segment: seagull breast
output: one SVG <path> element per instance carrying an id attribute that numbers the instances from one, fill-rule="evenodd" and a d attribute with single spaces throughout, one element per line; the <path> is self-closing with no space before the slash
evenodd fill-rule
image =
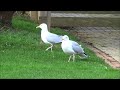
<path id="1" fill-rule="evenodd" d="M 68 40 L 64 41 L 63 40 L 61 46 L 64 53 L 69 54 L 75 54 L 74 50 L 72 48 L 72 43 Z"/>

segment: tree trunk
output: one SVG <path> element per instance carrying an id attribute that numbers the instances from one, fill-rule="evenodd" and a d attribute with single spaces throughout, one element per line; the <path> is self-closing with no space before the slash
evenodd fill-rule
<path id="1" fill-rule="evenodd" d="M 15 12 L 16 11 L 0 11 L 0 22 L 1 26 L 13 27 L 12 26 L 12 17 Z"/>

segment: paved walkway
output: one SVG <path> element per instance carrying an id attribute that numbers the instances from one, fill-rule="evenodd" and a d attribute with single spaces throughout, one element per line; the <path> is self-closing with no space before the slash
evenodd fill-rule
<path id="1" fill-rule="evenodd" d="M 84 42 L 88 42 L 91 43 L 96 47 L 102 51 L 108 54 L 114 58 L 116 60 L 120 62 L 120 30 L 119 28 L 105 27 L 77 27 L 69 31 L 74 32 L 75 32 L 75 33 L 79 38 L 80 40 L 84 40 Z"/>

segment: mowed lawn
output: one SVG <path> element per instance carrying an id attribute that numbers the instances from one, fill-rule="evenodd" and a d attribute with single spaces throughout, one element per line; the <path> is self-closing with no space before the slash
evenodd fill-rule
<path id="1" fill-rule="evenodd" d="M 85 52 L 90 56 L 88 59 L 80 59 L 77 55 L 75 62 L 69 61 L 71 62 L 67 62 L 69 57 L 70 56 L 66 54 L 62 51 L 61 46 L 61 44 L 57 44 L 53 49 L 53 54 L 50 50 L 46 51 L 44 50 L 50 45 L 47 45 L 41 42 L 40 35 L 40 29 L 36 29 L 37 24 L 30 20 L 26 18 L 18 16 L 16 18 L 16 15 L 13 19 L 13 25 L 14 29 L 7 29 L 0 31 L 0 79 L 120 79 L 120 70 L 117 70 L 112 68 L 108 65 L 100 58 L 96 56 L 94 52 L 88 49 L 82 42 L 78 41 L 76 37 L 73 35 L 61 29 L 57 28 L 51 28 L 51 32 L 62 35 L 66 34 L 67 35 L 73 40 L 77 41 L 80 44 L 85 48 Z"/>

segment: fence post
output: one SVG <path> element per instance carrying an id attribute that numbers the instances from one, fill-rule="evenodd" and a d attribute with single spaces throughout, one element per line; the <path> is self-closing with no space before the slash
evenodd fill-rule
<path id="1" fill-rule="evenodd" d="M 51 11 L 47 11 L 47 21 L 48 29 L 50 32 L 51 20 Z"/>
<path id="2" fill-rule="evenodd" d="M 38 13 L 39 15 L 38 14 L 39 18 L 39 23 L 41 24 L 42 23 L 46 23 L 48 26 L 48 30 L 50 30 L 51 18 L 51 12 L 49 11 L 40 11 L 40 13 Z"/>
<path id="3" fill-rule="evenodd" d="M 30 15 L 31 19 L 36 21 L 37 23 L 38 21 L 38 12 L 36 11 L 30 11 Z"/>

